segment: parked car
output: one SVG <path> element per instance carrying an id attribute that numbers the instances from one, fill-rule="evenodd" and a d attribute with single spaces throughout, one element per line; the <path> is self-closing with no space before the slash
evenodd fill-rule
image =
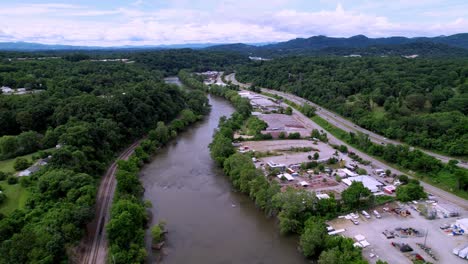
<path id="1" fill-rule="evenodd" d="M 370 219 L 371 218 L 369 214 L 365 211 L 363 209 L 362 213 L 365 218 Z"/>
<path id="2" fill-rule="evenodd" d="M 374 210 L 373 213 L 374 214 L 376 218 L 381 218 L 381 215 L 377 212 L 379 211 Z"/>
<path id="3" fill-rule="evenodd" d="M 450 228 L 450 225 L 448 224 L 444 224 L 440 226 L 440 229 L 444 230 Z"/>
<path id="4" fill-rule="evenodd" d="M 355 225 L 359 225 L 359 221 L 354 219 L 350 219 L 353 223 Z"/>

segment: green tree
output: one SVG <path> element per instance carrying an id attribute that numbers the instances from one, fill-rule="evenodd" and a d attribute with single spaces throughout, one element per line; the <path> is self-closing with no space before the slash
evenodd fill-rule
<path id="1" fill-rule="evenodd" d="M 13 166 L 16 171 L 24 170 L 28 168 L 31 164 L 32 163 L 25 158 L 20 157 L 20 158 L 15 159 L 14 165 Z"/>
<path id="2" fill-rule="evenodd" d="M 164 145 L 169 139 L 169 131 L 167 127 L 164 123 L 165 122 L 159 122 L 158 121 L 157 126 L 154 130 L 150 131 L 149 136 L 150 139 L 159 143 L 160 144 Z"/>
<path id="3" fill-rule="evenodd" d="M 310 217 L 306 222 L 304 226 L 304 230 L 300 237 L 300 241 L 299 244 L 303 253 L 307 257 L 315 257 L 315 258 L 319 256 L 323 249 L 324 245 L 323 241 L 327 235 L 326 226 L 322 219 L 315 217 Z"/>
<path id="4" fill-rule="evenodd" d="M 210 148 L 210 152 L 212 157 L 220 167 L 222 165 L 226 159 L 228 157 L 234 153 L 234 149 L 232 145 L 232 140 L 220 134 L 216 134 L 213 141 L 209 146 Z"/>
<path id="5" fill-rule="evenodd" d="M 17 142 L 16 137 L 12 136 L 4 136 L 0 138 L 0 153 L 5 157 L 10 157 L 14 155 L 17 151 L 18 147 L 18 143 Z"/>
<path id="6" fill-rule="evenodd" d="M 361 207 L 366 204 L 371 204 L 373 201 L 373 196 L 370 190 L 364 186 L 361 182 L 352 182 L 351 186 L 349 186 L 346 190 L 342 192 L 342 201 L 345 209 L 348 210 L 352 210 L 357 209 Z"/>
<path id="7" fill-rule="evenodd" d="M 24 132 L 17 136 L 18 150 L 21 153 L 25 154 L 34 152 L 38 150 L 41 146 L 41 142 L 42 138 L 37 132 L 31 131 L 26 131 L 28 132 Z"/>
<path id="8" fill-rule="evenodd" d="M 418 183 L 412 182 L 407 183 L 409 184 L 398 186 L 396 190 L 396 195 L 397 199 L 403 202 L 406 202 L 414 200 L 418 200 L 423 198 L 427 198 L 427 194 L 424 192 L 424 188 Z"/>
<path id="9" fill-rule="evenodd" d="M 313 158 L 314 160 L 318 160 L 320 156 L 318 152 L 315 152 L 313 156 Z"/>

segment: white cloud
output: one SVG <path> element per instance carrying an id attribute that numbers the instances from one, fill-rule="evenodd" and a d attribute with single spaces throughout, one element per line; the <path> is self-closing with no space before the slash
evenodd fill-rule
<path id="1" fill-rule="evenodd" d="M 211 0 L 204 3 L 212 4 L 212 8 L 195 8 L 186 0 L 175 0 L 170 7 L 158 10 L 142 9 L 141 5 L 148 6 L 145 1 L 136 1 L 125 7 L 117 7 L 113 9 L 92 9 L 85 6 L 62 4 L 0 5 L 0 41 L 33 41 L 47 43 L 59 43 L 81 45 L 138 45 L 203 42 L 252 42 L 279 41 L 299 37 L 307 37 L 312 35 L 347 36 L 362 34 L 374 37 L 380 36 L 399 35 L 410 36 L 451 34 L 465 31 L 468 26 L 467 18 L 454 18 L 448 23 L 398 23 L 385 16 L 359 11 L 355 8 L 350 10 L 338 4 L 335 9 L 316 11 L 300 11 L 288 7 L 288 0 L 262 0 L 254 1 L 226 0 L 218 2 Z M 412 5 L 435 2 L 440 0 L 418 0 Z"/>

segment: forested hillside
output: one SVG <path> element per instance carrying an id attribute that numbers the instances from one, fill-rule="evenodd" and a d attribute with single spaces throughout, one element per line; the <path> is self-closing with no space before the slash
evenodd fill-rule
<path id="1" fill-rule="evenodd" d="M 212 46 L 207 48 L 208 50 L 221 51 L 229 51 L 252 56 L 275 57 L 294 55 L 323 56 L 340 56 L 354 54 L 358 54 L 362 56 L 402 56 L 415 54 L 425 57 L 468 57 L 468 34 L 457 34 L 450 36 L 405 38 L 407 37 L 369 38 L 363 35 L 359 35 L 346 38 L 339 38 L 323 36 L 313 36 L 309 38 L 298 38 L 287 41 L 261 46 L 257 46 L 242 44 L 228 44 Z"/>
<path id="2" fill-rule="evenodd" d="M 150 69 L 160 71 L 167 75 L 177 75 L 180 69 L 191 69 L 191 71 L 197 72 L 225 68 L 236 64 L 247 63 L 249 60 L 247 56 L 231 52 L 219 52 L 199 51 L 188 49 L 181 49 L 179 50 L 171 50 L 155 52 L 148 52 L 134 53 L 130 54 L 130 58 L 134 59 L 138 63 L 145 65 Z"/>
<path id="3" fill-rule="evenodd" d="M 413 145 L 457 156 L 468 156 L 468 64 L 467 60 L 431 59 L 376 58 L 316 58 L 290 57 L 266 62 L 256 62 L 238 68 L 238 80 L 246 82 L 252 82 L 257 85 L 289 92 L 310 100 L 351 119 L 359 125 L 393 139 L 397 139 Z"/>

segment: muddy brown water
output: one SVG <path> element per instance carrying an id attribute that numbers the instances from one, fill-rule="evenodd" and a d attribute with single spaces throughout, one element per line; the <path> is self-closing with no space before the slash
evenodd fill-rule
<path id="1" fill-rule="evenodd" d="M 156 155 L 150 164 L 144 167 L 141 173 L 141 180 L 145 189 L 145 198 L 153 203 L 151 226 L 164 219 L 167 223 L 168 235 L 161 263 L 173 264 L 186 263 L 220 264 L 307 263 L 297 250 L 297 237 L 282 237 L 274 220 L 266 217 L 246 195 L 235 192 L 227 178 L 212 160 L 209 154 L 208 145 L 211 141 L 213 132 L 221 116 L 229 116 L 235 111 L 228 101 L 218 97 L 210 96 L 211 112 L 206 118 L 179 135 L 177 139 L 169 144 Z M 151 239 L 147 229 L 146 242 L 149 263 L 156 263 L 158 252 L 151 250 Z"/>

